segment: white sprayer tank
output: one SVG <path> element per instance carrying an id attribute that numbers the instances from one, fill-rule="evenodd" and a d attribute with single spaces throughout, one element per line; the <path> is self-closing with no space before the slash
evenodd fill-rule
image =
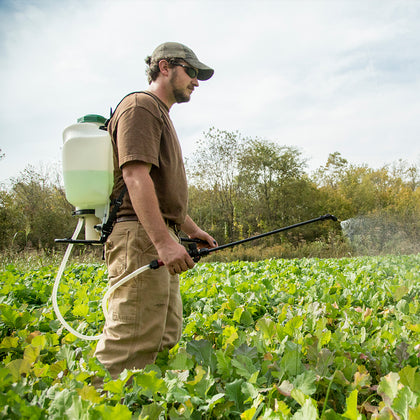
<path id="1" fill-rule="evenodd" d="M 100 128 L 106 121 L 104 117 L 91 114 L 78 119 L 78 123 L 67 127 L 63 133 L 63 150 L 62 154 L 64 183 L 67 200 L 76 208 L 76 214 L 81 214 L 85 219 L 85 224 L 86 239 L 95 239 L 98 234 L 92 230 L 95 225 L 101 222 L 97 219 L 103 219 L 107 216 L 109 209 L 109 199 L 113 185 L 113 156 L 111 139 L 107 131 Z"/>

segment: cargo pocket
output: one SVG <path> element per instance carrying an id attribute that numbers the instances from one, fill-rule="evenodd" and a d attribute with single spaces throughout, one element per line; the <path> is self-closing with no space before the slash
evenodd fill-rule
<path id="1" fill-rule="evenodd" d="M 106 262 L 108 270 L 108 274 L 111 281 L 116 278 L 120 277 L 127 270 L 128 262 L 128 251 L 127 247 L 128 241 L 129 231 L 119 231 L 115 229 L 111 234 L 107 241 L 105 245 L 105 250 Z"/>
<path id="2" fill-rule="evenodd" d="M 105 247 L 108 269 L 110 285 L 113 285 L 132 272 L 130 269 L 130 253 L 134 253 L 130 248 L 131 237 L 136 236 L 130 230 L 126 223 L 123 223 L 127 226 L 122 226 L 116 225 L 116 228 L 110 236 Z M 109 300 L 109 311 L 112 321 L 112 327 L 117 330 L 127 328 L 136 321 L 137 287 L 136 279 L 132 279 L 125 284 L 118 287 L 111 296 Z"/>

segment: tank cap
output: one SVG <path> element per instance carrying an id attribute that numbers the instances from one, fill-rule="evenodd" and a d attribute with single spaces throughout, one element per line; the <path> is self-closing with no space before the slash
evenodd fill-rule
<path id="1" fill-rule="evenodd" d="M 86 115 L 77 119 L 77 123 L 94 123 L 105 124 L 106 120 L 106 118 L 100 115 L 94 114 L 90 114 Z"/>

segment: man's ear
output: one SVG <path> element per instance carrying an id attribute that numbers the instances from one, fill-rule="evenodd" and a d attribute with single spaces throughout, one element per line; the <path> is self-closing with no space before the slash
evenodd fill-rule
<path id="1" fill-rule="evenodd" d="M 160 59 L 159 64 L 160 73 L 162 73 L 162 75 L 167 76 L 169 71 L 169 63 L 165 60 L 161 60 Z"/>

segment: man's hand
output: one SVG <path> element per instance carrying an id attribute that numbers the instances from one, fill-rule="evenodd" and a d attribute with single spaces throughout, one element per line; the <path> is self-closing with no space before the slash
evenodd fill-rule
<path id="1" fill-rule="evenodd" d="M 160 244 L 157 250 L 160 258 L 165 265 L 171 275 L 179 274 L 190 269 L 194 267 L 195 263 L 190 256 L 184 246 L 176 242 L 171 238 L 171 241 L 165 244 Z"/>
<path id="2" fill-rule="evenodd" d="M 190 216 L 187 216 L 185 222 L 181 227 L 181 230 L 188 234 L 189 238 L 194 239 L 200 239 L 207 243 L 199 243 L 198 246 L 199 249 L 204 248 L 214 248 L 218 246 L 217 241 L 210 235 L 197 226 Z"/>

